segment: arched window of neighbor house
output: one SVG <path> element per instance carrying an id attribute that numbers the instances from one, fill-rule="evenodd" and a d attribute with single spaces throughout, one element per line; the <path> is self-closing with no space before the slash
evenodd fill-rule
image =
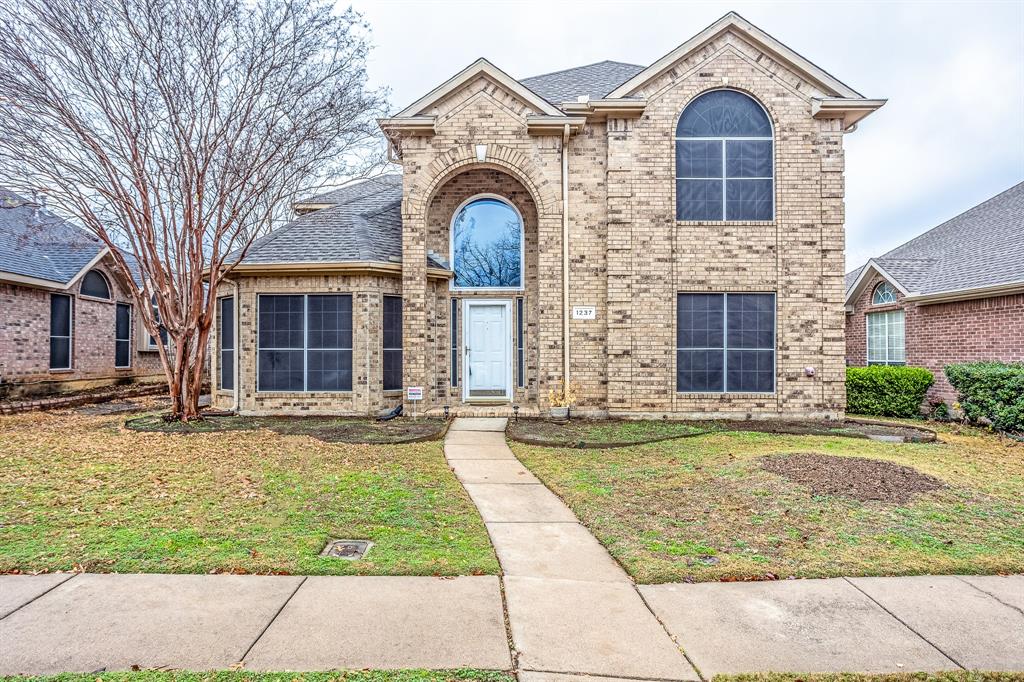
<path id="1" fill-rule="evenodd" d="M 894 288 L 889 282 L 882 282 L 875 287 L 872 297 L 872 304 L 875 305 L 889 304 L 896 303 L 896 293 Z"/>
<path id="2" fill-rule="evenodd" d="M 509 203 L 499 197 L 484 195 L 469 199 L 455 212 L 451 226 L 451 242 L 452 266 L 455 276 L 452 289 L 521 289 L 523 285 L 523 249 L 524 227 L 520 213 Z"/>
<path id="3" fill-rule="evenodd" d="M 773 135 L 771 122 L 764 108 L 750 96 L 734 90 L 721 89 L 707 92 L 694 99 L 684 110 L 678 122 L 676 132 L 676 220 L 713 221 L 733 220 L 737 221 L 772 220 L 774 215 Z"/>
<path id="4" fill-rule="evenodd" d="M 91 270 L 84 275 L 80 291 L 82 295 L 108 300 L 111 298 L 110 290 L 107 281 L 103 275 L 96 270 Z"/>

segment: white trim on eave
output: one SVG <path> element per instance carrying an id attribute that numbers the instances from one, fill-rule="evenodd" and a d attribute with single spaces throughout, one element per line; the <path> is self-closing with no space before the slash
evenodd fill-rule
<path id="1" fill-rule="evenodd" d="M 80 269 L 69 281 L 65 283 L 13 273 L 0 271 L 0 281 L 9 282 L 15 284 L 63 291 L 67 291 L 86 273 L 98 264 L 101 259 L 110 253 L 108 246 L 103 246 L 96 256 Z"/>
<path id="2" fill-rule="evenodd" d="M 894 286 L 906 297 L 913 296 L 901 283 L 882 268 L 874 259 L 870 259 L 862 268 L 858 277 L 853 286 L 848 289 L 845 299 L 845 305 L 849 306 L 854 299 L 860 294 L 864 284 L 869 280 L 867 275 L 870 269 L 884 278 Z"/>
<path id="3" fill-rule="evenodd" d="M 531 105 L 541 113 L 553 116 L 564 116 L 563 112 L 484 58 L 480 58 L 392 117 L 383 120 L 393 122 L 397 119 L 414 117 L 421 118 L 422 111 L 454 91 L 476 76 L 482 73 Z"/>
<path id="4" fill-rule="evenodd" d="M 730 12 L 608 94 L 605 99 L 621 98 L 633 94 L 635 90 L 661 75 L 681 59 L 728 30 L 733 30 L 770 54 L 779 61 L 791 67 L 829 93 L 842 98 L 864 99 L 862 95 L 746 20 L 735 12 Z"/>
<path id="5" fill-rule="evenodd" d="M 1024 293 L 1024 281 L 1018 281 L 1001 284 L 979 287 L 941 291 L 926 294 L 916 293 L 905 296 L 904 300 L 918 303 L 923 305 L 991 297 Z"/>

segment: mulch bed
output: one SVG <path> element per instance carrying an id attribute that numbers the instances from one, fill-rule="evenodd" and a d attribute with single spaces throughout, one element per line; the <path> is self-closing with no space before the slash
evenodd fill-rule
<path id="1" fill-rule="evenodd" d="M 191 422 L 165 421 L 163 414 L 153 414 L 125 421 L 125 426 L 128 430 L 174 434 L 190 434 L 213 433 L 264 428 L 283 435 L 306 435 L 324 442 L 340 442 L 354 444 L 392 444 L 422 442 L 442 438 L 449 424 L 443 420 L 402 418 L 381 422 L 366 418 L 304 417 L 249 417 L 208 413 L 200 420 Z"/>
<path id="2" fill-rule="evenodd" d="M 855 457 L 841 457 L 810 453 L 770 455 L 761 459 L 762 468 L 810 488 L 814 495 L 838 495 L 862 501 L 876 501 L 899 504 L 908 502 L 918 495 L 943 488 L 944 484 L 939 480 L 909 467 L 880 460 Z"/>
<path id="3" fill-rule="evenodd" d="M 659 428 L 654 430 L 648 435 L 641 435 L 628 439 L 613 439 L 595 438 L 594 430 L 614 431 L 618 425 L 638 425 L 644 423 L 639 421 L 573 419 L 564 424 L 538 419 L 526 419 L 509 423 L 506 432 L 507 437 L 511 440 L 525 444 L 546 447 L 565 447 L 581 449 L 608 449 L 626 447 L 696 436 L 703 435 L 714 429 L 707 424 L 686 423 L 678 421 L 670 422 L 657 421 Z"/>
<path id="4" fill-rule="evenodd" d="M 795 435 L 839 436 L 857 438 L 873 438 L 898 441 L 929 443 L 937 441 L 936 433 L 932 429 L 868 420 L 854 420 L 848 419 L 841 422 L 835 421 L 800 420 L 766 420 L 728 421 L 716 422 L 720 430 L 737 431 L 748 431 Z"/>

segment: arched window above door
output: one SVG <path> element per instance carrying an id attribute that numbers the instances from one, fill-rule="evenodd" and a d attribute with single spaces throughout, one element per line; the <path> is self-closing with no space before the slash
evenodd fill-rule
<path id="1" fill-rule="evenodd" d="M 711 221 L 766 221 L 774 218 L 774 191 L 773 134 L 771 122 L 763 107 L 751 97 L 735 90 L 711 90 L 695 98 L 684 110 L 678 121 L 676 133 L 676 220 Z"/>
<path id="2" fill-rule="evenodd" d="M 497 196 L 479 195 L 468 200 L 457 209 L 451 223 L 451 241 L 452 267 L 455 275 L 452 285 L 452 289 L 523 289 L 523 245 L 524 227 L 522 217 L 510 203 Z"/>

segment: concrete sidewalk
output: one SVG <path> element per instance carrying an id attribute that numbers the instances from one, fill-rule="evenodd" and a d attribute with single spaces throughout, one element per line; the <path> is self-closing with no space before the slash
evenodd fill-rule
<path id="1" fill-rule="evenodd" d="M 246 669 L 307 671 L 339 669 L 452 668 L 515 669 L 524 682 L 603 682 L 600 677 L 669 680 L 710 679 L 714 674 L 765 671 L 818 672 L 899 672 L 968 669 L 1024 671 L 1024 576 L 874 578 L 637 586 L 560 500 L 517 461 L 503 439 L 504 419 L 459 419 L 451 427 L 444 447 L 450 464 L 481 511 L 502 567 L 504 577 L 296 577 L 205 575 L 81 575 L 0 576 L 0 674 L 41 674 L 146 668 L 223 669 L 241 662 Z"/>

